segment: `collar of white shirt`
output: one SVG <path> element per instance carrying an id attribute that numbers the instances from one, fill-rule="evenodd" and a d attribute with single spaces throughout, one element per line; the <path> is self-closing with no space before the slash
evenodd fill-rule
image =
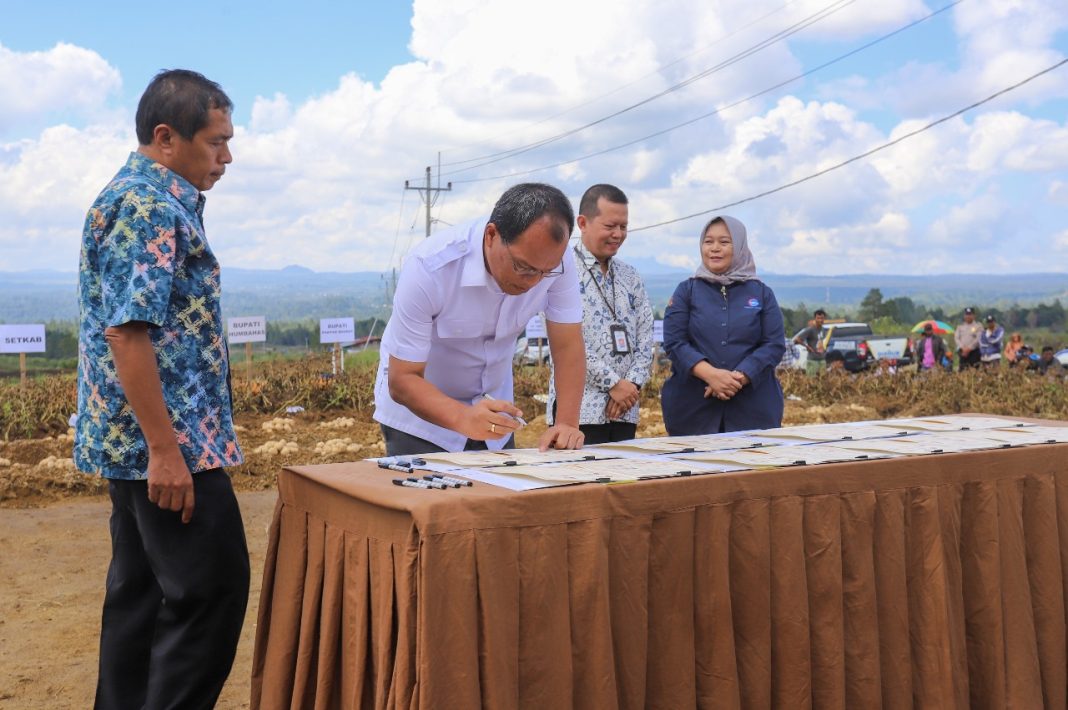
<path id="1" fill-rule="evenodd" d="M 468 243 L 469 247 L 463 263 L 460 286 L 465 287 L 485 287 L 495 294 L 504 294 L 495 280 L 486 268 L 486 262 L 483 251 L 484 236 L 476 239 L 473 233 Z"/>

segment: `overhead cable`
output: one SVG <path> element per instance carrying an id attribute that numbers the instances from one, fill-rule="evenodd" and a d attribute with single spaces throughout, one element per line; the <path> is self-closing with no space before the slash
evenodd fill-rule
<path id="1" fill-rule="evenodd" d="M 954 1 L 925 16 L 898 28 L 882 36 L 833 59 L 746 97 L 669 127 L 627 142 L 570 159 L 530 169 L 494 176 L 452 180 L 458 184 L 502 180 L 560 167 L 603 155 L 650 140 L 711 117 L 760 97 L 813 74 L 870 48 L 946 11 L 966 0 L 954 0 Z"/>
<path id="2" fill-rule="evenodd" d="M 643 231 L 684 221 L 696 217 L 706 215 L 756 200 L 779 192 L 806 182 L 868 157 L 887 148 L 891 147 L 985 104 L 1021 87 L 1038 78 L 1068 64 L 1068 57 L 1012 85 L 998 91 L 983 99 L 951 113 L 872 149 L 800 179 L 785 184 L 775 188 L 738 200 L 687 215 L 644 226 L 628 229 L 629 233 Z"/>
<path id="3" fill-rule="evenodd" d="M 595 103 L 635 85 L 648 78 L 662 73 L 666 70 L 710 49 L 715 44 L 701 48 L 658 67 L 652 71 L 624 84 L 618 86 L 606 92 L 536 121 L 500 134 L 493 138 L 500 138 L 539 125 Z M 763 15 L 754 19 L 738 28 L 713 40 L 713 42 L 722 42 L 782 11 L 799 0 L 789 0 Z M 478 161 L 491 157 L 495 157 L 499 153 L 494 153 L 461 160 L 443 163 L 438 167 L 450 167 Z M 486 145 L 487 139 L 456 148 Z"/>
<path id="4" fill-rule="evenodd" d="M 553 143 L 629 112 L 688 86 L 699 80 L 731 66 L 793 35 L 858 1 L 856 0 L 837 0 L 828 6 L 764 40 L 732 56 L 727 59 L 657 93 L 609 114 L 577 127 L 549 137 L 488 156 L 486 160 L 466 167 L 439 174 L 439 177 L 453 175 L 469 171 L 510 158 Z"/>

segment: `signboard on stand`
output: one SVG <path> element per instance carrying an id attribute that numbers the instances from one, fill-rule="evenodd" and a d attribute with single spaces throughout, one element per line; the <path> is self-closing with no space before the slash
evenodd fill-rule
<path id="1" fill-rule="evenodd" d="M 26 382 L 26 353 L 46 352 L 45 324 L 2 324 L 0 328 L 0 353 L 10 354 L 19 353 L 20 373 L 20 385 L 25 388 Z"/>
<path id="2" fill-rule="evenodd" d="M 543 316 L 540 312 L 532 317 L 528 322 L 526 326 L 526 336 L 528 339 L 533 338 L 538 338 L 542 339 L 547 338 L 547 330 Z"/>
<path id="3" fill-rule="evenodd" d="M 320 343 L 336 343 L 351 342 L 355 340 L 355 333 L 354 318 L 350 317 L 346 318 L 326 318 L 320 320 Z"/>
<path id="4" fill-rule="evenodd" d="M 548 333 L 543 314 L 539 313 L 529 319 L 526 328 L 526 333 L 528 347 L 529 349 L 531 340 L 536 338 L 538 351 L 537 360 L 539 364 L 543 364 L 543 342 L 547 341 Z"/>
<path id="5" fill-rule="evenodd" d="M 228 328 L 228 340 L 230 344 L 266 342 L 266 316 L 246 316 L 248 317 L 229 318 L 227 322 Z"/>
<path id="6" fill-rule="evenodd" d="M 230 344 L 245 343 L 246 376 L 251 379 L 252 374 L 252 344 L 256 342 L 266 342 L 266 316 L 245 316 L 247 317 L 228 318 L 227 323 L 227 336 Z"/>
<path id="7" fill-rule="evenodd" d="M 340 371 L 344 373 L 344 356 L 341 347 L 341 343 L 355 341 L 355 330 L 354 317 L 346 318 L 326 318 L 320 320 L 320 343 L 334 343 L 332 354 L 332 370 L 335 375 Z"/>

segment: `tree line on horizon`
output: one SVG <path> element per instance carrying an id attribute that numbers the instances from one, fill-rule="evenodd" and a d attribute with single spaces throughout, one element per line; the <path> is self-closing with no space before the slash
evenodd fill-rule
<path id="1" fill-rule="evenodd" d="M 940 306 L 928 306 L 906 297 L 885 299 L 879 288 L 872 288 L 856 309 L 825 307 L 829 319 L 855 320 L 870 324 L 875 334 L 891 336 L 907 334 L 916 323 L 929 318 L 943 321 L 954 326 L 963 321 L 963 307 L 948 311 Z M 1056 299 L 1051 303 L 1040 303 L 1034 306 L 986 307 L 978 303 L 974 305 L 977 320 L 981 321 L 991 313 L 1007 332 L 1018 331 L 1028 333 L 1047 331 L 1051 334 L 1064 333 L 1068 328 L 1068 315 L 1060 300 Z M 294 351 L 320 349 L 318 319 L 305 318 L 291 321 L 276 320 L 267 322 L 267 347 Z M 78 357 L 77 323 L 73 321 L 51 321 L 46 324 L 46 352 L 40 355 L 49 360 L 73 360 Z M 807 306 L 802 303 L 795 307 L 781 307 L 788 338 L 806 326 L 817 306 Z M 378 318 L 366 318 L 355 321 L 356 338 L 372 334 L 381 336 L 385 322 Z M 660 319 L 663 314 L 658 311 L 655 316 Z"/>

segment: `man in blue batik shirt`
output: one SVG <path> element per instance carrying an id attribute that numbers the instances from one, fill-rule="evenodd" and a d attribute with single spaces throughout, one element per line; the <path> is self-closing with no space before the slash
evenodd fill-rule
<path id="1" fill-rule="evenodd" d="M 83 233 L 79 288 L 80 312 L 78 406 L 74 456 L 78 469 L 110 479 L 112 551 L 102 621 L 96 708 L 209 708 L 214 706 L 232 664 L 246 608 L 249 583 L 249 561 L 240 512 L 225 467 L 243 462 L 233 426 L 228 358 L 221 321 L 219 265 L 207 243 L 202 220 L 205 192 L 216 183 L 232 160 L 228 143 L 233 134 L 230 100 L 218 85 L 194 72 L 175 70 L 158 73 L 142 96 L 135 116 L 139 146 L 90 208 Z"/>

